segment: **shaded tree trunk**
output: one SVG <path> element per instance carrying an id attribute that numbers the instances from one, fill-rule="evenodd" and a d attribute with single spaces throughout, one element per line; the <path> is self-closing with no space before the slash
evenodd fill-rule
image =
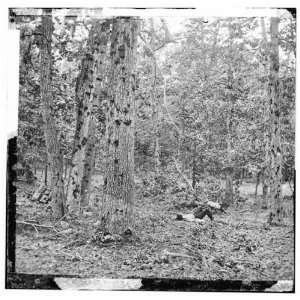
<path id="1" fill-rule="evenodd" d="M 133 212 L 134 190 L 134 115 L 135 111 L 134 94 L 136 88 L 135 83 L 135 74 L 136 44 L 138 29 L 138 22 L 130 17 L 121 17 L 113 19 L 113 26 L 111 38 L 111 42 L 110 59 L 111 59 L 109 106 L 106 117 L 107 122 L 106 129 L 106 170 L 104 180 L 104 195 L 101 202 L 100 212 L 101 220 L 101 229 L 113 233 L 121 233 L 128 228 L 132 228 L 133 222 L 132 216 Z"/>
<path id="2" fill-rule="evenodd" d="M 95 144 L 94 134 L 95 120 L 95 113 L 99 103 L 97 102 L 107 98 L 106 92 L 103 87 L 105 80 L 105 63 L 107 44 L 109 33 L 110 21 L 99 20 L 92 26 L 87 43 L 87 51 L 81 63 L 81 70 L 76 85 L 77 117 L 72 156 L 72 161 L 69 178 L 67 194 L 67 203 L 71 210 L 76 211 L 81 207 L 87 205 L 86 191 L 90 180 L 93 168 L 93 156 Z"/>
<path id="3" fill-rule="evenodd" d="M 63 169 L 63 157 L 57 136 L 59 135 L 55 123 L 55 119 L 53 115 L 52 116 L 53 108 L 52 77 L 51 79 L 52 65 L 51 41 L 52 39 L 53 27 L 51 9 L 44 9 L 43 11 L 41 32 L 42 32 L 40 47 L 40 66 L 41 70 L 40 75 L 40 81 L 41 101 L 43 110 L 42 115 L 43 113 L 44 128 L 46 144 L 47 158 L 49 163 L 51 179 L 51 197 L 52 199 L 51 204 L 53 216 L 56 218 L 61 218 L 64 213 L 64 192 Z"/>
<path id="4" fill-rule="evenodd" d="M 47 186 L 47 182 L 48 168 L 48 163 L 46 163 L 45 168 L 44 174 L 45 172 L 44 177 L 44 185 Z"/>
<path id="5" fill-rule="evenodd" d="M 271 162 L 270 169 L 270 200 L 272 201 L 275 212 L 275 216 L 274 223 L 281 223 L 282 221 L 280 213 L 281 209 L 280 209 L 282 201 L 281 185 L 282 179 L 282 153 L 280 137 L 281 137 L 280 126 L 280 109 L 279 86 L 279 43 L 278 36 L 279 18 L 275 17 L 272 17 L 270 30 L 271 34 L 270 61 L 269 88 L 270 121 L 271 125 L 270 157 Z"/>

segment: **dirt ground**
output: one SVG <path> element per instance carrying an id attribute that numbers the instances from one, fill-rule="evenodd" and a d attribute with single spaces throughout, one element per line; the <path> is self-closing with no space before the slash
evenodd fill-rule
<path id="1" fill-rule="evenodd" d="M 248 183 L 241 186 L 241 194 L 249 199 L 239 207 L 230 208 L 224 213 L 215 215 L 213 221 L 206 219 L 205 224 L 175 220 L 176 213 L 190 213 L 191 209 L 175 209 L 175 199 L 170 194 L 144 198 L 138 187 L 134 211 L 135 225 L 132 236 L 125 240 L 106 244 L 98 244 L 92 240 L 96 228 L 97 214 L 89 212 L 80 218 L 67 217 L 66 221 L 55 222 L 49 218 L 45 204 L 32 202 L 28 196 L 35 187 L 22 183 L 17 183 L 17 220 L 16 251 L 16 271 L 24 273 L 93 276 L 111 278 L 138 278 L 142 277 L 179 278 L 207 280 L 225 279 L 229 280 L 267 280 L 294 279 L 294 228 L 292 215 L 286 217 L 284 226 L 268 226 L 266 222 L 269 211 L 256 208 L 253 197 L 254 184 Z M 293 200 L 288 200 L 285 205 L 293 211 Z M 38 223 L 42 226 L 31 226 L 30 222 Z"/>

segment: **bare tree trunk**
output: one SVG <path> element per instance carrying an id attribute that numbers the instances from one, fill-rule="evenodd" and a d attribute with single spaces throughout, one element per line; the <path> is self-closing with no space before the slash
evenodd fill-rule
<path id="1" fill-rule="evenodd" d="M 160 150 L 159 141 L 159 118 L 158 103 L 156 89 L 156 77 L 157 79 L 156 63 L 155 58 L 153 58 L 154 77 L 153 86 L 152 99 L 153 111 L 152 118 L 155 132 L 154 133 L 154 160 L 155 172 L 157 173 L 159 172 L 160 162 L 160 153 L 159 148 Z"/>
<path id="2" fill-rule="evenodd" d="M 61 218 L 64 213 L 64 192 L 63 169 L 63 158 L 58 139 L 57 140 L 58 132 L 55 124 L 55 120 L 52 114 L 53 109 L 52 80 L 51 76 L 52 66 L 51 39 L 52 40 L 53 27 L 51 9 L 43 9 L 42 24 L 41 30 L 42 32 L 40 48 L 40 66 L 41 70 L 40 75 L 40 79 L 41 101 L 43 109 L 43 118 L 45 129 L 46 150 L 50 168 L 51 180 L 51 194 L 52 200 L 51 204 L 53 216 L 56 218 Z"/>
<path id="3" fill-rule="evenodd" d="M 101 202 L 100 212 L 101 220 L 101 229 L 113 233 L 121 233 L 128 228 L 132 228 L 133 222 L 134 180 L 134 116 L 135 112 L 134 93 L 136 88 L 135 80 L 136 43 L 138 31 L 138 22 L 130 17 L 122 17 L 113 19 L 113 26 L 111 38 L 111 46 L 110 55 L 111 61 L 109 107 L 106 118 L 107 122 L 106 131 L 106 171 L 104 181 L 104 195 Z"/>
<path id="4" fill-rule="evenodd" d="M 269 88 L 270 114 L 271 132 L 270 155 L 271 162 L 270 175 L 270 200 L 274 203 L 275 217 L 274 222 L 280 224 L 282 221 L 280 212 L 281 212 L 282 195 L 281 191 L 282 173 L 282 153 L 280 137 L 281 137 L 280 126 L 280 109 L 279 86 L 279 45 L 278 36 L 279 18 L 276 17 L 272 17 L 270 30 L 271 34 L 270 61 Z"/>
<path id="5" fill-rule="evenodd" d="M 192 185 L 193 189 L 195 189 L 196 183 L 196 163 L 197 149 L 197 145 L 195 140 L 193 143 L 193 157 L 192 174 Z"/>
<path id="6" fill-rule="evenodd" d="M 261 204 L 263 209 L 266 209 L 268 206 L 268 194 L 267 196 L 268 191 L 270 171 L 270 150 L 269 152 L 270 144 L 270 138 L 271 140 L 270 131 L 270 119 L 269 104 L 265 101 L 263 105 L 265 119 L 264 120 L 264 147 L 265 155 L 264 172 L 263 176 L 264 176 L 262 200 Z M 264 18 L 261 18 L 262 38 L 263 41 L 262 46 L 264 53 L 265 51 L 263 58 L 263 68 L 265 72 L 263 73 L 267 73 L 267 69 L 269 49 L 265 25 Z"/>
<path id="7" fill-rule="evenodd" d="M 44 181 L 44 185 L 47 186 L 47 182 L 48 168 L 48 163 L 46 163 L 45 168 Z"/>
<path id="8" fill-rule="evenodd" d="M 105 61 L 110 21 L 100 20 L 93 25 L 89 35 L 86 54 L 82 61 L 81 67 L 81 71 L 77 80 L 76 88 L 77 114 L 77 118 L 72 157 L 67 193 L 67 203 L 71 210 L 76 211 L 82 206 L 86 206 L 87 198 L 85 194 L 91 175 L 93 168 L 93 155 L 95 143 L 94 136 L 95 116 L 95 112 L 98 106 L 98 101 L 102 101 L 106 97 L 106 93 L 103 88 L 105 80 Z"/>
<path id="9" fill-rule="evenodd" d="M 86 152 L 83 163 L 83 174 L 81 186 L 81 205 L 83 206 L 87 206 L 88 204 L 91 181 L 95 163 L 95 155 L 96 151 L 95 146 L 96 142 L 95 133 L 95 123 L 93 119 L 90 123 L 88 144 L 86 148 Z"/>
<path id="10" fill-rule="evenodd" d="M 228 96 L 228 107 L 226 124 L 227 128 L 227 140 L 226 138 L 227 146 L 227 157 L 226 176 L 225 199 L 225 205 L 228 206 L 234 203 L 233 181 L 233 177 L 232 146 L 232 122 L 234 107 L 233 84 L 233 74 L 232 65 L 233 58 L 230 54 L 230 61 L 228 61 L 228 65 L 227 78 L 228 82 L 227 84 L 227 88 L 230 92 Z M 233 40 L 233 30 L 231 25 L 229 25 L 229 30 L 230 38 L 231 44 Z M 232 43 L 231 46 L 232 48 Z"/>

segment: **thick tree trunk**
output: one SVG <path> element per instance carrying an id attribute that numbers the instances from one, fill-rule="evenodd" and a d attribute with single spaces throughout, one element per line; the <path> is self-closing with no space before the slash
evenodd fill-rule
<path id="1" fill-rule="evenodd" d="M 111 48 L 110 55 L 111 61 L 109 107 L 107 114 L 106 139 L 106 172 L 104 180 L 104 195 L 102 200 L 100 209 L 101 221 L 101 229 L 113 233 L 120 233 L 128 228 L 132 228 L 133 218 L 132 212 L 134 197 L 134 120 L 135 106 L 134 101 L 135 79 L 136 42 L 138 30 L 138 23 L 132 18 L 128 17 L 114 18 L 111 40 Z"/>
<path id="2" fill-rule="evenodd" d="M 51 204 L 53 216 L 56 218 L 61 218 L 64 213 L 64 192 L 63 169 L 63 158 L 59 143 L 57 139 L 58 133 L 55 124 L 55 120 L 52 114 L 53 109 L 52 80 L 51 76 L 52 66 L 51 39 L 52 41 L 53 26 L 51 12 L 49 9 L 44 9 L 44 13 L 42 17 L 42 23 L 41 32 L 42 30 L 40 49 L 40 66 L 41 70 L 40 77 L 41 102 L 43 107 L 43 118 L 45 129 L 45 133 L 46 147 L 51 177 L 51 194 L 52 200 Z"/>
<path id="3" fill-rule="evenodd" d="M 279 45 L 278 36 L 279 18 L 275 17 L 272 17 L 270 30 L 271 34 L 270 61 L 269 88 L 270 119 L 271 127 L 270 160 L 271 158 L 270 179 L 270 200 L 272 201 L 275 212 L 275 222 L 280 224 L 282 220 L 280 213 L 280 209 L 282 201 L 281 185 L 282 177 L 282 169 L 281 165 L 282 161 L 282 153 L 280 137 L 281 136 L 280 127 L 280 109 L 279 86 Z"/>
<path id="4" fill-rule="evenodd" d="M 77 118 L 72 157 L 72 161 L 69 178 L 67 194 L 67 201 L 68 205 L 72 211 L 77 211 L 82 206 L 87 206 L 86 190 L 89 184 L 93 168 L 93 156 L 95 144 L 94 134 L 95 130 L 95 113 L 98 106 L 98 102 L 106 98 L 106 93 L 104 89 L 105 75 L 105 63 L 107 44 L 109 33 L 110 21 L 99 20 L 93 25 L 88 37 L 87 47 L 87 51 L 82 61 L 80 74 L 77 80 L 76 88 Z"/>

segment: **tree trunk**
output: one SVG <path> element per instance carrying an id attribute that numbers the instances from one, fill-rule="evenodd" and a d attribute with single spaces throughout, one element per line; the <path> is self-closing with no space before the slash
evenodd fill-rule
<path id="1" fill-rule="evenodd" d="M 72 156 L 72 161 L 69 178 L 67 194 L 67 203 L 71 210 L 76 212 L 82 206 L 87 206 L 85 193 L 90 181 L 93 165 L 93 155 L 95 144 L 94 134 L 95 118 L 95 113 L 98 106 L 98 102 L 106 98 L 106 91 L 104 90 L 105 74 L 105 61 L 108 37 L 109 33 L 110 21 L 99 20 L 93 25 L 88 37 L 87 47 L 87 51 L 82 61 L 80 74 L 77 80 L 76 89 L 77 117 Z"/>
<path id="2" fill-rule="evenodd" d="M 280 213 L 280 209 L 282 201 L 281 187 L 282 175 L 282 170 L 281 166 L 282 154 L 280 138 L 281 133 L 280 130 L 280 114 L 279 81 L 279 45 L 278 36 L 279 18 L 275 17 L 272 17 L 270 30 L 271 34 L 270 65 L 269 84 L 269 95 L 270 115 L 271 131 L 270 154 L 271 163 L 270 174 L 270 200 L 274 203 L 275 217 L 274 223 L 281 223 L 282 221 Z"/>
<path id="3" fill-rule="evenodd" d="M 267 199 L 268 187 L 266 178 L 266 174 L 264 173 L 263 172 L 262 179 L 262 208 L 265 209 L 267 208 Z"/>
<path id="4" fill-rule="evenodd" d="M 233 176 L 232 155 L 232 123 L 233 105 L 230 98 L 228 117 L 227 115 L 227 157 L 226 178 L 225 199 L 225 205 L 228 206 L 232 204 L 233 204 L 234 200 L 233 183 Z"/>
<path id="5" fill-rule="evenodd" d="M 48 163 L 46 163 L 45 167 L 44 182 L 45 186 L 47 186 L 47 182 L 48 168 Z"/>
<path id="6" fill-rule="evenodd" d="M 232 139 L 233 133 L 232 127 L 232 123 L 234 108 L 234 88 L 233 90 L 234 76 L 233 70 L 232 66 L 233 58 L 232 52 L 229 57 L 228 65 L 227 78 L 228 83 L 227 84 L 228 96 L 227 94 L 228 100 L 228 106 L 226 123 L 227 131 L 227 137 L 226 141 L 227 145 L 227 157 L 226 176 L 225 199 L 225 205 L 227 206 L 232 205 L 234 201 L 233 182 L 233 155 L 232 150 L 233 144 Z M 233 44 L 232 46 L 233 38 L 233 29 L 231 23 L 229 26 L 229 32 L 231 44 L 230 46 L 232 50 Z"/>
<path id="7" fill-rule="evenodd" d="M 270 150 L 269 152 L 271 138 L 270 133 L 270 118 L 269 105 L 265 100 L 263 104 L 264 114 L 264 144 L 265 160 L 264 165 L 263 182 L 262 207 L 265 210 L 268 206 L 268 194 L 267 196 L 268 191 L 270 168 Z M 264 18 L 261 18 L 262 38 L 263 42 L 262 44 L 262 48 L 264 51 L 262 63 L 265 71 L 264 73 L 267 73 L 268 55 L 269 50 L 267 37 L 265 25 Z M 264 83 L 264 88 L 267 89 L 267 88 Z M 265 82 L 264 77 L 263 82 Z"/>
<path id="8" fill-rule="evenodd" d="M 154 129 L 154 160 L 155 172 L 157 173 L 159 172 L 160 162 L 160 155 L 159 136 L 159 118 L 158 103 L 156 89 L 156 75 L 157 77 L 156 70 L 156 63 L 155 58 L 153 58 L 154 72 L 153 92 L 152 97 L 153 113 L 152 117 Z"/>
<path id="9" fill-rule="evenodd" d="M 121 17 L 113 19 L 113 27 L 111 39 L 111 48 L 110 53 L 111 63 L 109 97 L 109 108 L 107 112 L 106 137 L 106 171 L 104 181 L 104 195 L 102 199 L 100 210 L 101 220 L 101 229 L 113 233 L 121 233 L 128 228 L 132 227 L 133 223 L 132 212 L 134 197 L 134 125 L 135 103 L 134 103 L 135 79 L 136 42 L 138 30 L 138 23 L 133 18 L 127 17 Z"/>
<path id="10" fill-rule="evenodd" d="M 260 181 L 261 175 L 261 171 L 260 171 L 256 174 L 256 178 L 255 193 L 255 200 L 257 199 L 258 189 Z"/>
<path id="11" fill-rule="evenodd" d="M 93 119 L 90 123 L 88 144 L 86 148 L 86 152 L 83 163 L 83 176 L 81 186 L 81 205 L 83 206 L 87 206 L 89 201 L 89 194 L 91 182 L 91 180 L 94 168 L 95 162 L 95 155 L 96 151 L 95 143 L 96 145 L 95 131 L 96 127 Z"/>
<path id="12" fill-rule="evenodd" d="M 63 158 L 59 143 L 57 139 L 58 133 L 55 124 L 55 120 L 52 114 L 53 108 L 52 81 L 51 75 L 52 67 L 52 61 L 51 44 L 53 28 L 51 9 L 44 9 L 42 19 L 40 51 L 40 69 L 41 67 L 40 79 L 41 101 L 43 109 L 43 116 L 47 155 L 50 168 L 51 180 L 51 196 L 52 200 L 51 204 L 53 217 L 60 218 L 64 215 L 64 192 L 63 169 Z"/>
<path id="13" fill-rule="evenodd" d="M 195 141 L 194 140 L 193 147 L 193 160 L 192 164 L 193 162 L 192 169 L 192 185 L 193 189 L 195 189 L 196 183 L 196 163 L 197 149 L 197 145 Z"/>

